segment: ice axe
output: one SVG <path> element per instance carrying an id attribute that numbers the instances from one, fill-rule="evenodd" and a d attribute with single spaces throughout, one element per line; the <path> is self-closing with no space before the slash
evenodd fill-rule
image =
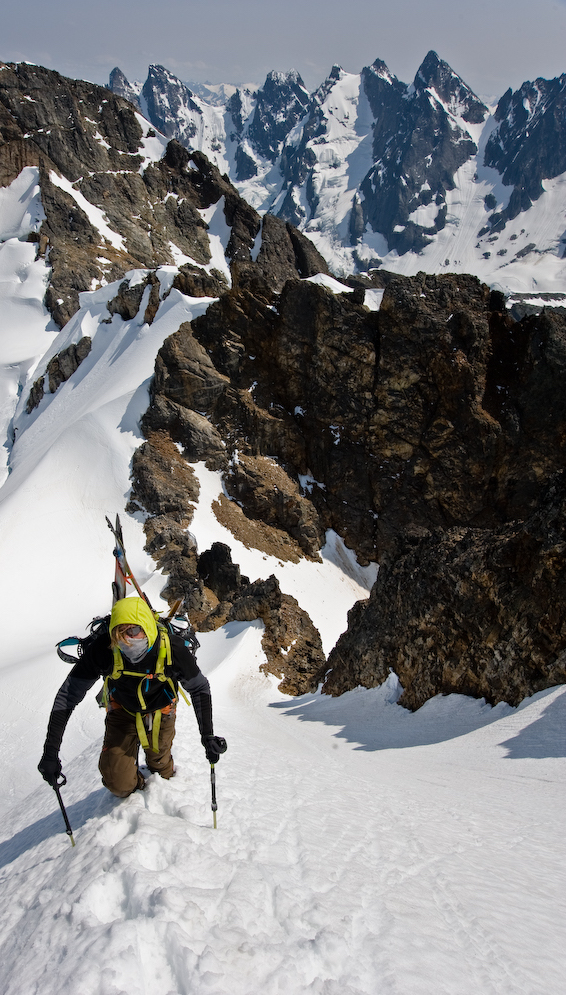
<path id="1" fill-rule="evenodd" d="M 52 785 L 57 797 L 66 827 L 66 832 L 69 837 L 73 847 L 76 845 L 73 836 L 73 834 L 64 804 L 61 797 L 60 788 L 64 786 L 67 782 L 65 775 L 61 774 L 59 780 L 55 780 Z"/>
<path id="2" fill-rule="evenodd" d="M 216 829 L 217 827 L 217 818 L 216 814 L 217 810 L 216 791 L 215 764 L 210 764 L 211 772 L 211 784 L 212 800 L 211 807 L 213 814 L 213 828 Z"/>
<path id="3" fill-rule="evenodd" d="M 211 774 L 211 782 L 212 802 L 211 807 L 213 814 L 213 828 L 217 829 L 217 820 L 216 813 L 218 808 L 216 798 L 216 787 L 215 766 L 215 762 L 210 762 Z M 209 745 L 214 744 L 213 748 L 217 758 L 225 752 L 227 748 L 226 740 L 222 737 L 218 736 L 211 736 L 207 738 Z"/>

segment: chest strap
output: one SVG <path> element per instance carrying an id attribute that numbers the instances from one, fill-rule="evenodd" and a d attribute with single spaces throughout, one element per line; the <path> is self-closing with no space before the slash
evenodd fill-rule
<path id="1" fill-rule="evenodd" d="M 165 667 L 171 666 L 171 647 L 168 633 L 165 627 L 158 623 L 160 642 L 154 673 L 126 670 L 124 666 L 124 660 L 118 647 L 113 647 L 114 667 L 112 672 L 104 681 L 104 700 L 107 707 L 108 700 L 108 683 L 117 681 L 123 676 L 140 677 L 137 689 L 137 695 L 141 708 L 134 713 L 124 708 L 130 714 L 135 715 L 136 727 L 139 740 L 144 750 L 150 749 L 154 752 L 158 753 L 158 743 L 161 720 L 161 710 L 157 710 L 153 715 L 152 730 L 152 743 L 150 747 L 141 712 L 146 712 L 147 706 L 143 694 L 143 683 L 152 679 L 156 679 L 163 683 L 169 683 L 175 698 L 176 694 L 175 684 L 172 679 L 165 674 Z"/>

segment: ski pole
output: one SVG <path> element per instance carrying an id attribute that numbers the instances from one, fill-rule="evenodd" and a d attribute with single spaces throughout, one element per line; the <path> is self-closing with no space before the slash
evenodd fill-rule
<path id="1" fill-rule="evenodd" d="M 217 827 L 217 819 L 216 814 L 217 810 L 216 791 L 215 768 L 214 764 L 211 764 L 211 779 L 212 801 L 211 807 L 213 814 L 213 828 L 216 829 Z"/>
<path id="2" fill-rule="evenodd" d="M 61 774 L 60 779 L 53 784 L 53 788 L 56 794 L 66 826 L 66 832 L 70 839 L 72 845 L 74 848 L 75 843 L 72 830 L 60 792 L 60 788 L 66 784 L 67 782 L 65 775 Z"/>

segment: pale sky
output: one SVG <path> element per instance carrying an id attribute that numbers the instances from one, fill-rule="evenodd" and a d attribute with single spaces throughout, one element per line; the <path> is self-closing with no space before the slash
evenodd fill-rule
<path id="1" fill-rule="evenodd" d="M 105 84 L 112 68 L 118 65 L 129 79 L 145 80 L 149 63 L 163 64 L 184 81 L 243 83 L 263 83 L 268 70 L 298 69 L 309 90 L 321 84 L 335 62 L 349 72 L 357 72 L 380 57 L 402 81 L 410 83 L 427 52 L 432 48 L 483 98 L 498 98 L 510 86 L 516 90 L 526 79 L 551 78 L 566 71 L 566 0 L 351 0 L 121 0 L 0 0 L 0 60 L 36 62 L 66 75 Z"/>

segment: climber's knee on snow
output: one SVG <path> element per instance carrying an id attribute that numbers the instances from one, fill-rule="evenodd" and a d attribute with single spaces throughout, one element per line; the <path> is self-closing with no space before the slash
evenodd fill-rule
<path id="1" fill-rule="evenodd" d="M 136 760 L 131 756 L 127 755 L 118 747 L 112 747 L 102 751 L 99 762 L 99 768 L 104 786 L 118 797 L 126 797 L 138 787 L 138 774 Z"/>
<path id="2" fill-rule="evenodd" d="M 99 762 L 99 768 L 104 786 L 118 797 L 125 797 L 132 793 L 138 786 L 137 755 L 139 746 L 135 726 L 135 720 L 121 708 L 107 712 L 105 736 Z"/>

